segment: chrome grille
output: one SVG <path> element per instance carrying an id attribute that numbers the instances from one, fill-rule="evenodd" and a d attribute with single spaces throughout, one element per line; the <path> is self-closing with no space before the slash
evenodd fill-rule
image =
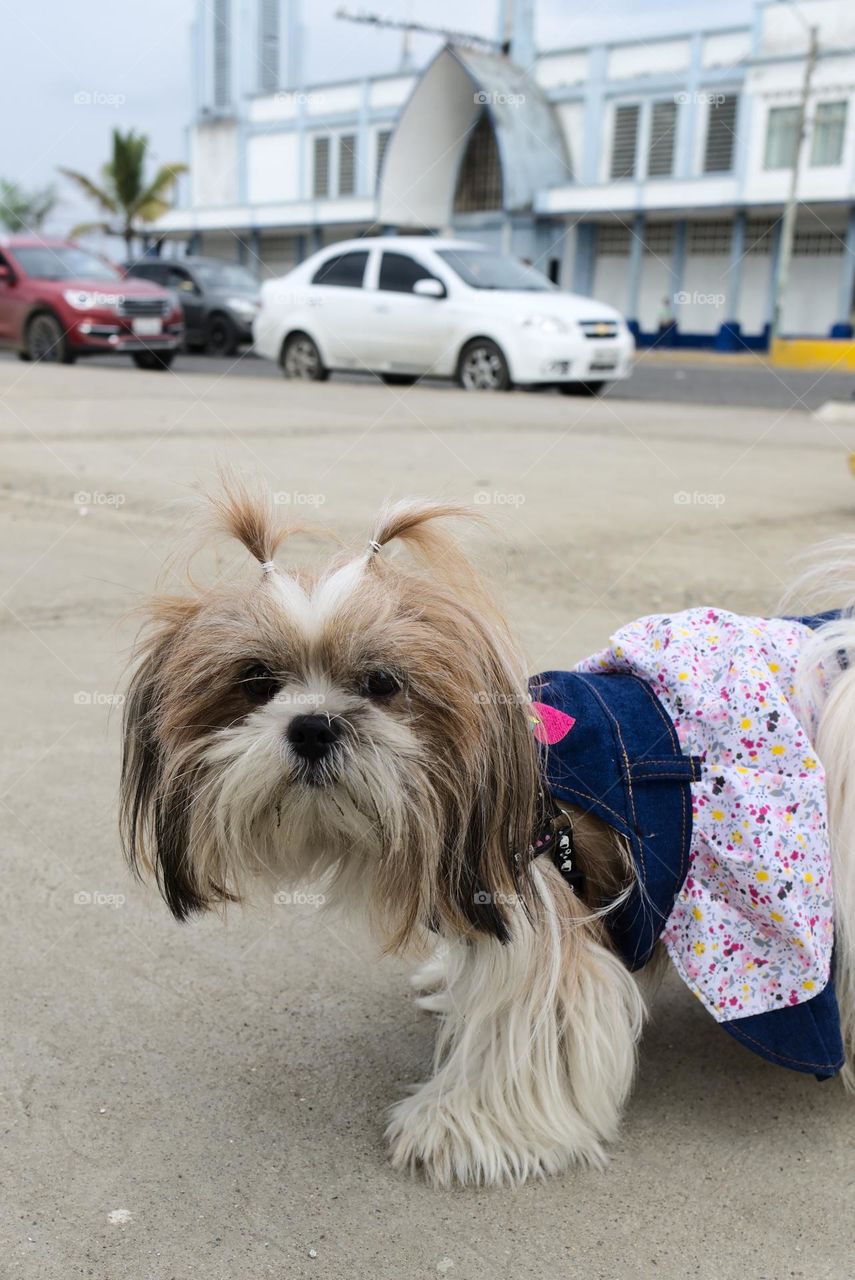
<path id="1" fill-rule="evenodd" d="M 578 322 L 586 338 L 596 340 L 615 338 L 618 334 L 618 322 L 611 320 L 585 320 Z"/>
<path id="2" fill-rule="evenodd" d="M 162 317 L 166 315 L 169 309 L 169 304 L 166 299 L 156 298 L 137 298 L 125 297 L 119 308 L 119 314 L 128 317 Z"/>

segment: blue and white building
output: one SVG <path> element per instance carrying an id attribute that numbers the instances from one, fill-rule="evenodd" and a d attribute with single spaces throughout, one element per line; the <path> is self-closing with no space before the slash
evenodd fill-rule
<path id="1" fill-rule="evenodd" d="M 534 49 L 532 0 L 498 5 L 500 38 L 495 47 L 447 43 L 423 69 L 319 84 L 302 82 L 300 0 L 203 0 L 192 37 L 195 116 L 189 127 L 189 175 L 181 204 L 161 222 L 165 254 L 189 250 L 253 263 L 263 275 L 280 274 L 318 247 L 353 235 L 420 231 L 464 234 L 527 258 L 563 285 L 618 306 L 631 320 L 642 342 L 763 348 L 768 340 L 779 261 L 781 218 L 792 179 L 809 24 L 818 28 L 819 43 L 798 180 L 799 213 L 781 323 L 784 334 L 850 336 L 855 280 L 855 3 L 849 0 L 756 1 L 751 23 L 727 28 L 689 24 L 654 37 L 616 39 L 583 47 Z"/>

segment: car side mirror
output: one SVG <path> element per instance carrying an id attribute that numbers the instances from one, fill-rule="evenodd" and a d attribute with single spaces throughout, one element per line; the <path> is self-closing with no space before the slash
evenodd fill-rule
<path id="1" fill-rule="evenodd" d="M 197 293 L 199 291 L 193 281 L 185 278 L 180 281 L 179 288 L 181 291 L 189 293 Z"/>
<path id="2" fill-rule="evenodd" d="M 9 266 L 4 264 L 0 264 L 0 284 L 13 285 L 15 282 L 15 278 L 14 274 Z"/>
<path id="3" fill-rule="evenodd" d="M 434 277 L 426 277 L 416 281 L 413 287 L 413 293 L 419 296 L 437 299 L 444 299 L 447 295 L 447 291 L 443 283 L 438 279 Z"/>

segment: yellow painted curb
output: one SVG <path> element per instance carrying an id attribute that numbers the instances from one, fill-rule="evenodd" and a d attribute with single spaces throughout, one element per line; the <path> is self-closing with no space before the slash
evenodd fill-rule
<path id="1" fill-rule="evenodd" d="M 776 339 L 772 342 L 770 354 L 771 364 L 784 367 L 813 370 L 834 370 L 840 372 L 855 371 L 855 340 L 847 339 Z"/>

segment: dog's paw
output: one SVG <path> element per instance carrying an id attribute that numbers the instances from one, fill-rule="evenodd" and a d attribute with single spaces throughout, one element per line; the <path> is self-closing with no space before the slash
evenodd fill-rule
<path id="1" fill-rule="evenodd" d="M 423 1011 L 434 1014 L 447 1014 L 451 1008 L 451 1001 L 447 989 L 440 989 L 433 992 L 420 995 L 415 1000 L 416 1006 Z"/>
<path id="2" fill-rule="evenodd" d="M 470 1101 L 441 1096 L 424 1088 L 394 1106 L 386 1133 L 393 1168 L 399 1171 L 421 1172 L 431 1185 L 444 1188 L 455 1184 L 489 1186 L 518 1185 L 530 1178 L 539 1178 L 562 1171 L 575 1160 L 574 1153 L 551 1146 L 538 1148 L 537 1144 L 528 1144 L 522 1137 L 499 1129 L 486 1112 Z"/>
<path id="3" fill-rule="evenodd" d="M 410 978 L 410 983 L 415 990 L 423 994 L 427 994 L 446 987 L 448 982 L 447 963 L 447 947 L 443 944 L 439 944 L 429 958 L 420 965 L 412 974 Z"/>
<path id="4" fill-rule="evenodd" d="M 451 1004 L 447 983 L 446 960 L 445 948 L 441 945 L 428 960 L 424 963 L 411 975 L 410 982 L 418 994 L 415 1001 L 418 1008 L 432 1014 L 445 1014 L 449 1012 Z"/>

